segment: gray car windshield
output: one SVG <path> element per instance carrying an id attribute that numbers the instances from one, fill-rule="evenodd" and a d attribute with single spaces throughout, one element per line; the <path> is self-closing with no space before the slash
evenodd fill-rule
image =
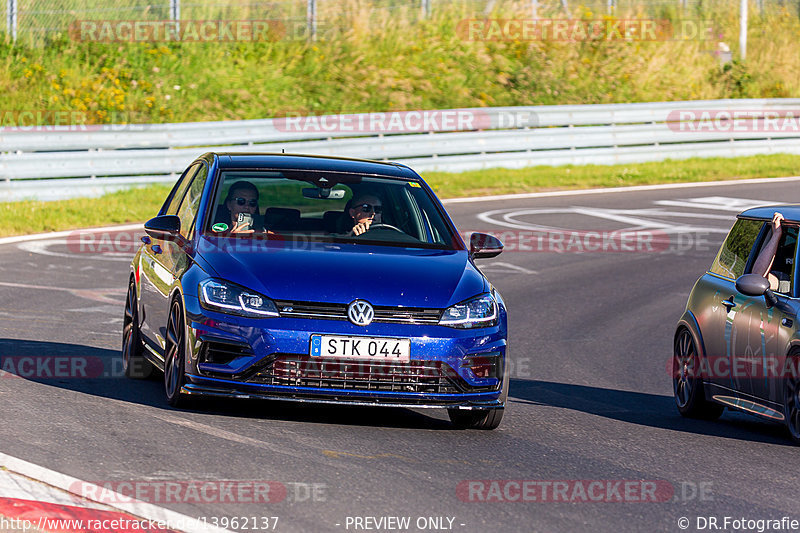
<path id="1" fill-rule="evenodd" d="M 308 171 L 223 170 L 220 175 L 210 216 L 205 228 L 206 236 L 273 238 L 283 240 L 315 240 L 363 244 L 448 249 L 460 249 L 461 245 L 428 192 L 417 182 L 361 175 Z"/>

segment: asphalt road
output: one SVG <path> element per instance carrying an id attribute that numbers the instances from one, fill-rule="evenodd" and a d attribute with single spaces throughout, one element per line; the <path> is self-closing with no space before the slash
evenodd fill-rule
<path id="1" fill-rule="evenodd" d="M 461 231 L 506 232 L 507 251 L 495 259 L 479 262 L 508 302 L 511 352 L 514 359 L 509 406 L 500 429 L 490 432 L 453 430 L 443 411 L 328 407 L 244 401 L 207 402 L 191 412 L 168 408 L 159 381 L 130 381 L 120 376 L 118 363 L 124 295 L 131 252 L 91 253 L 61 240 L 0 245 L 0 354 L 5 365 L 25 357 L 80 356 L 103 366 L 92 378 L 29 379 L 0 374 L 0 451 L 79 478 L 96 482 L 246 480 L 276 481 L 287 487 L 287 497 L 278 503 L 162 503 L 166 507 L 196 517 L 279 516 L 277 531 L 362 531 L 375 522 L 355 522 L 355 517 L 411 517 L 409 530 L 502 531 L 680 531 L 679 518 L 689 518 L 689 531 L 697 531 L 706 518 L 780 519 L 786 515 L 800 520 L 795 466 L 800 456 L 783 427 L 729 411 L 717 422 L 683 420 L 675 409 L 667 367 L 675 325 L 695 280 L 709 266 L 740 205 L 800 201 L 796 182 L 763 183 L 447 204 Z M 608 501 L 496 501 L 514 498 L 513 484 L 483 482 L 474 492 L 458 492 L 468 480 L 581 481 L 584 488 L 593 480 L 653 482 L 659 502 L 615 501 L 615 490 L 606 491 Z M 648 229 L 656 239 L 621 243 L 634 251 L 607 250 L 587 231 L 601 233 L 628 228 Z M 531 240 L 532 230 L 545 227 L 567 229 L 539 241 Z M 426 518 L 443 517 L 441 524 Z"/>

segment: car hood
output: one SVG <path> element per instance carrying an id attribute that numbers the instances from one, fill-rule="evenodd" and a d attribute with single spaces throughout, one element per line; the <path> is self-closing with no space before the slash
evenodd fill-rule
<path id="1" fill-rule="evenodd" d="M 259 292 L 275 300 L 339 303 L 349 303 L 356 299 L 364 299 L 377 306 L 395 306 L 444 308 L 486 291 L 488 287 L 483 276 L 471 262 L 466 250 L 440 250 L 332 243 L 305 243 L 298 245 L 283 243 L 261 242 L 255 247 L 245 239 L 202 237 L 197 252 L 220 277 Z"/>

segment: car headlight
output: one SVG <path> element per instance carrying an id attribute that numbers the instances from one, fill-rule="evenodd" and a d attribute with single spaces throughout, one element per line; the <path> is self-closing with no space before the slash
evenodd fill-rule
<path id="1" fill-rule="evenodd" d="M 241 316 L 260 318 L 280 316 L 276 306 L 270 299 L 255 292 L 226 281 L 211 279 L 200 282 L 199 287 L 200 303 L 203 308 Z"/>
<path id="2" fill-rule="evenodd" d="M 452 327 L 463 328 L 490 327 L 497 323 L 498 310 L 496 301 L 492 295 L 486 294 L 446 308 L 438 324 Z"/>

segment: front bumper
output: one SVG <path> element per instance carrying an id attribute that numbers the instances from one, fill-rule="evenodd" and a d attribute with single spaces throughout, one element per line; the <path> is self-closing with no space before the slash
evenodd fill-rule
<path id="1" fill-rule="evenodd" d="M 263 391 L 248 391 L 238 390 L 232 383 L 227 387 L 216 387 L 190 383 L 182 387 L 181 392 L 188 395 L 210 397 L 244 399 L 274 400 L 321 404 L 361 406 L 420 408 L 455 408 L 471 410 L 500 408 L 504 407 L 504 403 L 497 399 L 491 400 L 471 400 L 464 398 L 450 398 L 439 402 L 429 399 L 389 398 L 378 398 L 374 397 L 362 398 L 355 396 L 342 396 L 342 390 L 322 390 L 318 389 L 303 391 L 280 391 L 273 388 Z"/>
<path id="2" fill-rule="evenodd" d="M 181 391 L 187 395 L 264 399 L 346 405 L 439 408 L 487 409 L 503 407 L 501 384 L 507 367 L 505 313 L 503 308 L 498 325 L 488 328 L 464 330 L 435 325 L 374 323 L 366 327 L 356 326 L 347 321 L 288 318 L 250 319 L 210 311 L 186 301 L 191 349 L 186 364 L 187 382 Z M 394 363 L 329 360 L 309 356 L 311 336 L 315 334 L 408 338 L 411 346 L 411 366 L 429 372 L 433 369 L 443 369 L 440 376 L 422 373 L 418 376 Z M 489 358 L 496 363 L 496 372 L 489 377 L 476 375 L 469 363 L 475 359 Z M 230 360 L 208 362 L 209 346 L 231 347 Z M 373 369 L 386 372 L 372 380 Z M 367 378 L 355 371 L 349 366 L 358 366 Z M 308 373 L 304 365 L 314 366 Z"/>

